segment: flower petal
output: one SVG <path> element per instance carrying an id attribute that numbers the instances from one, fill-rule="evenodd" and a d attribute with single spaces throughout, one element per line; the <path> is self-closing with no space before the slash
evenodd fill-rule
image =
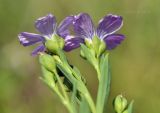
<path id="1" fill-rule="evenodd" d="M 68 36 L 65 40 L 65 44 L 64 49 L 66 51 L 70 51 L 79 47 L 81 43 L 84 43 L 84 39 L 79 37 Z"/>
<path id="2" fill-rule="evenodd" d="M 46 49 L 44 45 L 42 45 L 44 44 L 40 45 L 36 48 L 33 50 L 31 54 L 33 55 L 31 56 L 34 56 L 40 53 L 40 52 L 44 52 Z"/>
<path id="3" fill-rule="evenodd" d="M 40 35 L 32 33 L 24 32 L 23 32 L 19 34 L 18 37 L 20 42 L 23 46 L 27 46 L 32 45 L 38 42 L 43 42 L 45 40 L 44 37 L 43 37 Z"/>
<path id="4" fill-rule="evenodd" d="M 57 30 L 57 34 L 64 38 L 68 35 L 70 35 L 69 27 L 72 25 L 73 25 L 74 17 L 73 16 L 69 16 L 65 18 L 60 24 Z"/>
<path id="5" fill-rule="evenodd" d="M 44 35 L 51 36 L 54 32 L 56 25 L 56 20 L 55 16 L 51 15 L 53 14 L 47 14 L 49 15 L 40 18 L 35 22 L 35 26 L 39 32 L 40 32 Z"/>
<path id="6" fill-rule="evenodd" d="M 77 16 L 75 16 L 74 30 L 77 36 L 84 38 L 92 38 L 94 34 L 94 26 L 90 16 L 89 15 L 85 13 L 82 13 Z"/>
<path id="7" fill-rule="evenodd" d="M 123 24 L 122 17 L 120 16 L 110 14 L 106 16 L 101 20 L 100 19 L 99 25 L 97 29 L 97 35 L 102 39 L 107 36 L 107 35 L 112 34 L 119 30 Z"/>
<path id="8" fill-rule="evenodd" d="M 111 34 L 113 35 L 108 35 L 108 36 L 104 38 L 104 40 L 107 46 L 108 51 L 109 50 L 113 49 L 119 45 L 125 38 L 125 36 L 120 34 Z"/>

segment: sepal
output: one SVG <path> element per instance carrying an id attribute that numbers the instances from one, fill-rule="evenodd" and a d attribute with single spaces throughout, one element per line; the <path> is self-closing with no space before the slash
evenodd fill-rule
<path id="1" fill-rule="evenodd" d="M 62 50 L 64 46 L 64 42 L 65 43 L 63 38 L 62 38 L 57 35 L 53 35 L 51 39 L 47 39 L 45 43 L 45 45 L 49 52 L 53 52 L 51 53 L 57 54 L 57 51 Z"/>
<path id="2" fill-rule="evenodd" d="M 95 51 L 94 50 L 87 47 L 86 45 L 82 44 L 81 45 L 81 56 L 87 60 L 94 66 L 94 65 L 96 61 L 95 55 Z"/>
<path id="3" fill-rule="evenodd" d="M 93 40 L 87 39 L 85 39 L 85 44 L 86 46 L 89 50 L 94 52 L 95 53 L 95 57 L 99 58 L 99 56 L 101 56 L 104 52 L 106 50 L 106 46 L 105 42 L 98 37 L 96 36 L 95 36 L 91 39 Z"/>

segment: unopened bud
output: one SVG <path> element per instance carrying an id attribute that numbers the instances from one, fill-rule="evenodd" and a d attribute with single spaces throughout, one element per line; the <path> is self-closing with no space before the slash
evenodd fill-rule
<path id="1" fill-rule="evenodd" d="M 42 80 L 43 80 L 50 86 L 55 87 L 57 80 L 55 75 L 53 75 L 55 74 L 51 72 L 46 69 L 46 68 L 42 66 L 42 70 L 43 76 Z"/>
<path id="2" fill-rule="evenodd" d="M 129 113 L 127 109 L 124 111 L 122 112 L 124 113 Z"/>
<path id="3" fill-rule="evenodd" d="M 115 99 L 113 103 L 114 108 L 117 113 L 122 113 L 125 109 L 127 106 L 127 102 L 126 97 L 125 99 L 122 95 L 118 95 Z"/>
<path id="4" fill-rule="evenodd" d="M 56 70 L 56 65 L 54 59 L 51 55 L 45 54 L 40 54 L 39 59 L 39 60 L 41 64 L 42 66 L 43 64 L 43 68 L 44 67 L 48 70 L 52 72 L 55 70 Z"/>

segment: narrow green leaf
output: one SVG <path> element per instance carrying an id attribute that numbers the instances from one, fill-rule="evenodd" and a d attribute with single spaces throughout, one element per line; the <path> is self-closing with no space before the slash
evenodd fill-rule
<path id="1" fill-rule="evenodd" d="M 73 68 L 74 72 L 73 70 L 74 73 L 72 73 L 78 76 L 76 76 L 78 80 L 81 80 L 81 76 L 82 76 L 79 70 L 77 70 L 79 69 L 74 66 Z"/>
<path id="2" fill-rule="evenodd" d="M 73 69 L 75 73 L 73 74 L 77 75 L 79 80 L 81 80 L 85 85 L 86 83 L 86 81 L 84 77 L 78 69 L 78 68 L 74 66 Z"/>
<path id="3" fill-rule="evenodd" d="M 109 95 L 110 85 L 110 78 L 109 67 L 108 58 L 108 54 L 103 54 L 100 59 L 100 69 L 101 77 L 99 83 L 97 98 L 96 108 L 97 112 L 98 113 L 103 113 L 104 105 L 107 100 Z"/>
<path id="4" fill-rule="evenodd" d="M 79 113 L 91 113 L 90 108 L 87 101 L 86 102 L 85 98 L 82 98 L 82 100 L 80 104 L 80 106 Z"/>
<path id="5" fill-rule="evenodd" d="M 82 88 L 80 84 L 81 84 L 80 81 L 79 81 L 75 78 L 74 77 L 71 72 L 70 74 L 65 68 L 65 67 L 60 64 L 57 64 L 57 66 L 60 70 L 67 78 L 73 85 L 74 81 L 75 83 L 76 81 L 77 87 L 78 90 L 83 92 L 84 90 L 83 86 Z"/>
<path id="6" fill-rule="evenodd" d="M 57 66 L 60 70 L 69 80 L 69 82 L 70 80 L 72 84 L 73 82 L 74 81 L 71 73 L 67 72 L 67 71 L 64 66 L 60 65 L 62 64 L 57 64 Z"/>
<path id="7" fill-rule="evenodd" d="M 77 113 L 77 105 L 76 101 L 77 97 L 76 99 L 77 94 L 76 96 L 77 92 L 77 86 L 75 82 L 73 84 L 73 90 L 71 98 L 71 102 L 74 112 L 75 113 Z"/>
<path id="8" fill-rule="evenodd" d="M 132 113 L 133 109 L 133 105 L 134 101 L 132 100 L 125 111 L 122 112 L 125 113 Z"/>

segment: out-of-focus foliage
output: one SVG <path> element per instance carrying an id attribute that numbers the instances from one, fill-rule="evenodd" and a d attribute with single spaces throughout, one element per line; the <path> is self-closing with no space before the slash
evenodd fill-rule
<path id="1" fill-rule="evenodd" d="M 0 0 L 0 113 L 65 113 L 66 111 L 55 94 L 50 91 L 38 78 L 41 75 L 37 57 L 31 57 L 30 53 L 33 47 L 25 48 L 20 45 L 18 41 L 17 34 L 22 31 L 35 32 L 34 23 L 36 19 L 49 13 L 56 15 L 58 22 L 68 15 L 77 14 L 81 12 L 86 12 L 90 14 L 94 20 L 95 23 L 104 16 L 109 13 L 117 14 L 123 16 L 124 20 L 124 25 L 120 32 L 126 35 L 126 40 L 117 48 L 110 53 L 110 60 L 112 76 L 112 83 L 110 96 L 108 106 L 105 111 L 109 110 L 109 113 L 113 113 L 112 104 L 112 100 L 117 94 L 121 93 L 131 100 L 133 98 L 135 102 L 134 105 L 134 113 L 159 113 L 160 99 L 160 70 L 159 72 L 160 64 L 160 37 L 160 13 L 159 0 L 87 0 L 17 0 Z M 97 83 L 94 69 L 82 59 L 79 56 L 79 49 L 67 54 L 71 63 L 76 65 L 80 69 L 87 79 L 88 86 L 94 98 L 96 94 Z"/>

